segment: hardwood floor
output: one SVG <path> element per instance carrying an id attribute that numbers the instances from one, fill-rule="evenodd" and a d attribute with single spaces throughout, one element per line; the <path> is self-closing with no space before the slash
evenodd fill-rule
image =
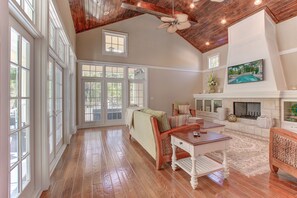
<path id="1" fill-rule="evenodd" d="M 193 190 L 189 182 L 190 178 L 188 174 L 181 170 L 174 172 L 168 164 L 162 171 L 155 170 L 155 162 L 147 152 L 134 140 L 129 140 L 127 128 L 121 127 L 111 127 L 82 130 L 72 137 L 71 143 L 67 148 L 51 177 L 51 185 L 49 190 L 42 193 L 42 198 L 46 198 L 51 197 L 56 198 L 61 197 L 65 198 L 88 197 L 170 197 L 197 197 L 201 198 L 224 197 L 228 198 L 237 197 L 297 197 L 297 179 L 283 172 L 276 175 L 268 173 L 248 178 L 230 167 L 230 175 L 228 180 L 223 180 L 222 172 L 216 172 L 207 176 L 198 178 L 199 185 L 197 189 Z"/>

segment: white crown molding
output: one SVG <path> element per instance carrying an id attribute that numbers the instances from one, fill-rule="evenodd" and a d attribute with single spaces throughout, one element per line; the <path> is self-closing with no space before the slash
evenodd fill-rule
<path id="1" fill-rule="evenodd" d="M 125 63 L 107 62 L 99 61 L 81 60 L 77 60 L 78 63 L 83 64 L 99 64 L 115 66 L 124 66 L 128 67 L 130 66 L 137 67 L 141 67 L 153 69 L 168 70 L 174 71 L 187 72 L 191 72 L 200 73 L 204 71 L 199 70 L 185 69 L 168 67 L 154 66 L 149 65 L 135 64 Z"/>
<path id="2" fill-rule="evenodd" d="M 284 50 L 279 52 L 279 55 L 283 55 L 295 53 L 297 52 L 297 48 L 290 48 L 292 49 Z"/>

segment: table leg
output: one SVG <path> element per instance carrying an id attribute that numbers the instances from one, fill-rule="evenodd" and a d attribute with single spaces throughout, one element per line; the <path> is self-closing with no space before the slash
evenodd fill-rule
<path id="1" fill-rule="evenodd" d="M 193 189 L 196 189 L 198 185 L 198 182 L 196 168 L 196 158 L 193 156 L 191 156 L 192 166 L 191 174 L 191 178 L 190 183 Z"/>
<path id="2" fill-rule="evenodd" d="M 176 164 L 176 147 L 173 143 L 172 146 L 172 166 L 171 164 L 173 171 L 175 171 L 177 167 Z"/>
<path id="3" fill-rule="evenodd" d="M 229 174 L 229 169 L 227 161 L 227 155 L 226 150 L 223 150 L 223 164 L 222 162 L 224 169 L 224 177 L 225 179 L 228 178 Z"/>

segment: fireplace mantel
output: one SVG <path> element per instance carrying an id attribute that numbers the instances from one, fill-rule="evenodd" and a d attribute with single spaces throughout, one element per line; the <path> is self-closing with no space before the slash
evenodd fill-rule
<path id="1" fill-rule="evenodd" d="M 229 93 L 220 93 L 202 94 L 193 94 L 194 98 L 199 99 L 219 99 L 238 98 L 246 98 L 244 99 L 250 98 L 248 99 L 259 98 L 263 99 L 272 98 L 276 98 L 280 99 L 285 98 L 297 98 L 297 90 L 287 90 L 285 91 L 264 92 L 256 92 L 258 91 L 253 92 Z"/>

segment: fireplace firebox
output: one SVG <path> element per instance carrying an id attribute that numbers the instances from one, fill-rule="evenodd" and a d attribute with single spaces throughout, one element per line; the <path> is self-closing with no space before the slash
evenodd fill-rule
<path id="1" fill-rule="evenodd" d="M 234 113 L 237 117 L 249 119 L 257 119 L 261 114 L 261 103 L 259 102 L 234 102 L 233 105 L 233 109 Z"/>

